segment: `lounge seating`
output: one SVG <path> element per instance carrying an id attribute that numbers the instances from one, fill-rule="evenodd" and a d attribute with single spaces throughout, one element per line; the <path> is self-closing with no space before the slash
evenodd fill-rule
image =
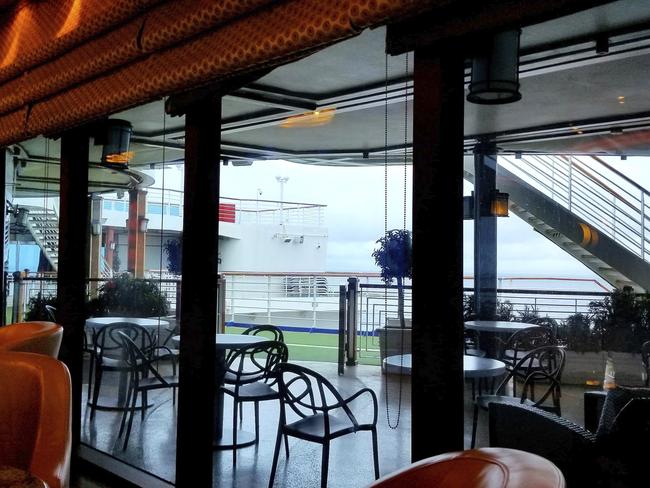
<path id="1" fill-rule="evenodd" d="M 370 485 L 370 488 L 392 488 L 415 487 L 455 488 L 459 487 L 468 488 L 560 488 L 565 486 L 563 475 L 553 463 L 539 456 L 516 450 L 508 449 L 482 448 L 478 449 L 444 454 L 425 459 L 403 469 L 384 477 Z"/>
<path id="2" fill-rule="evenodd" d="M 47 483 L 50 488 L 59 488 L 68 486 L 71 451 L 71 385 L 69 373 L 65 365 L 58 360 L 39 354 L 19 352 L 0 352 L 0 426 L 0 464 L 11 466 L 30 472 Z"/>
<path id="3" fill-rule="evenodd" d="M 534 407 L 513 404 L 493 403 L 489 405 L 490 446 L 515 448 L 540 455 L 554 462 L 563 473 L 569 487 L 639 487 L 648 485 L 646 466 L 647 453 L 638 447 L 646 445 L 650 434 L 650 391 L 636 390 L 629 394 L 619 389 L 608 393 L 596 435 L 567 420 Z"/>
<path id="4" fill-rule="evenodd" d="M 47 322 L 35 321 L 10 324 L 0 328 L 0 351 L 32 352 L 49 356 L 56 358 L 58 355 L 63 335 L 63 327 L 52 322 Z"/>

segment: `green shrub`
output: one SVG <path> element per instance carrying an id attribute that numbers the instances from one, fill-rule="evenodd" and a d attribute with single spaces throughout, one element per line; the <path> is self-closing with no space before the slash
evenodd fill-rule
<path id="1" fill-rule="evenodd" d="M 45 307 L 47 305 L 57 308 L 58 304 L 57 297 L 54 295 L 43 296 L 40 292 L 37 295 L 30 298 L 27 305 L 27 311 L 24 318 L 25 321 L 51 321 L 51 318 Z"/>
<path id="2" fill-rule="evenodd" d="M 99 289 L 99 295 L 88 303 L 88 311 L 90 316 L 110 316 L 143 317 L 166 316 L 169 310 L 167 300 L 153 281 L 144 279 L 136 279 L 125 273 L 104 283 Z"/>

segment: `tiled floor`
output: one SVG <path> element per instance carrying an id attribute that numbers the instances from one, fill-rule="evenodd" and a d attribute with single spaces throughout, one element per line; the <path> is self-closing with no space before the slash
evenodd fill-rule
<path id="1" fill-rule="evenodd" d="M 136 416 L 128 448 L 122 452 L 120 441 L 117 437 L 121 415 L 113 412 L 98 411 L 94 420 L 90 420 L 89 412 L 84 408 L 82 428 L 82 441 L 129 463 L 136 465 L 165 479 L 173 480 L 176 447 L 175 430 L 176 410 L 172 402 L 170 392 L 162 391 L 149 396 L 154 405 L 147 410 L 144 423 Z M 329 363 L 301 363 L 322 373 L 346 396 L 363 387 L 370 387 L 376 392 L 379 399 L 378 435 L 381 473 L 386 474 L 410 463 L 410 377 L 402 376 L 403 386 L 400 422 L 397 428 L 388 427 L 386 397 L 391 421 L 394 425 L 398 410 L 399 377 L 395 375 L 385 376 L 375 366 L 359 366 L 347 368 L 345 376 L 336 375 L 336 365 Z M 232 451 L 214 451 L 214 476 L 220 487 L 247 488 L 267 485 L 270 472 L 279 410 L 276 402 L 263 402 L 261 406 L 261 430 L 259 444 L 238 450 L 237 468 L 232 468 Z M 365 431 L 333 441 L 330 457 L 329 485 L 333 487 L 363 487 L 373 480 L 371 435 Z M 275 483 L 275 487 L 319 487 L 321 446 L 316 444 L 290 438 L 290 459 L 281 452 Z M 582 387 L 563 387 L 563 416 L 582 424 Z M 465 445 L 470 447 L 472 408 L 471 392 L 468 382 L 465 405 Z M 486 414 L 479 416 L 478 445 L 487 446 Z M 253 431 L 253 405 L 246 405 L 244 412 L 244 429 Z M 370 400 L 365 399 L 357 403 L 355 412 L 362 416 L 371 414 Z M 108 393 L 115 392 L 115 379 L 107 375 L 103 388 Z M 232 419 L 231 401 L 226 397 L 225 419 Z M 80 488 L 92 486 L 92 480 L 85 480 Z"/>

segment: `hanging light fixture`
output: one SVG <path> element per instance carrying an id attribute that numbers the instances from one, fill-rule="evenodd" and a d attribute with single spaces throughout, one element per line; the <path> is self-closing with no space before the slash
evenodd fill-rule
<path id="1" fill-rule="evenodd" d="M 101 165 L 113 169 L 128 169 L 128 164 L 134 153 L 129 150 L 132 127 L 131 123 L 125 120 L 117 119 L 108 119 L 102 124 L 101 129 L 95 138 L 95 144 L 99 144 L 103 145 L 102 152 Z"/>
<path id="2" fill-rule="evenodd" d="M 499 217 L 508 217 L 509 213 L 509 194 L 496 190 L 492 199 L 490 207 L 490 211 L 492 216 Z"/>
<path id="3" fill-rule="evenodd" d="M 519 48 L 521 31 L 517 29 L 503 32 L 496 34 L 485 43 L 485 47 L 472 59 L 471 81 L 467 98 L 469 102 L 480 104 L 505 104 L 521 100 L 521 94 L 519 90 Z"/>

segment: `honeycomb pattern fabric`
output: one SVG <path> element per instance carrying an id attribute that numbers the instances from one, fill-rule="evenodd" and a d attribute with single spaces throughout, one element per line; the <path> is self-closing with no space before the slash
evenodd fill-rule
<path id="1" fill-rule="evenodd" d="M 217 2 L 213 0 L 177 0 L 166 4 L 151 12 L 144 27 L 141 43 L 144 51 L 151 52 L 184 40 L 216 26 L 271 3 L 272 0 L 223 0 Z"/>
<path id="2" fill-rule="evenodd" d="M 40 134 L 52 134 L 97 118 L 165 96 L 239 74 L 288 62 L 339 40 L 355 35 L 363 29 L 430 8 L 435 4 L 446 4 L 452 0 L 272 0 L 167 0 L 70 0 L 33 2 L 22 0 L 9 16 L 10 21 L 0 27 L 0 84 L 0 125 L 0 144 L 6 144 Z M 79 27 L 56 38 L 54 34 L 70 19 L 85 15 Z M 23 37 L 11 42 L 11 34 L 19 31 Z M 119 24 L 123 25 L 102 35 L 101 31 Z M 55 53 L 63 53 L 57 58 L 38 65 L 43 60 L 51 59 Z M 41 31 L 36 30 L 37 20 L 44 23 Z M 83 6 L 72 15 L 75 4 Z M 83 44 L 91 33 L 94 37 Z"/>
<path id="3" fill-rule="evenodd" d="M 0 82 L 10 79 L 39 64 L 59 55 L 98 34 L 129 19 L 160 0 L 47 0 L 36 2 L 29 0 L 21 0 L 13 11 L 8 15 L 0 29 Z"/>

